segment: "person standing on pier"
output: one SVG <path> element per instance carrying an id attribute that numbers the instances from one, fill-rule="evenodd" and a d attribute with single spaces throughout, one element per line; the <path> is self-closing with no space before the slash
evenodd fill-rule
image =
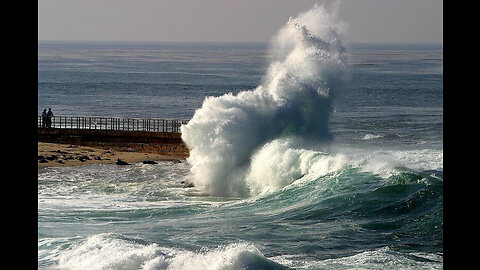
<path id="1" fill-rule="evenodd" d="M 47 127 L 50 128 L 51 128 L 52 120 L 53 115 L 54 117 L 52 110 L 51 112 L 51 108 L 49 108 L 47 114 Z"/>
<path id="2" fill-rule="evenodd" d="M 42 128 L 45 128 L 47 124 L 47 109 L 44 109 L 42 113 Z"/>

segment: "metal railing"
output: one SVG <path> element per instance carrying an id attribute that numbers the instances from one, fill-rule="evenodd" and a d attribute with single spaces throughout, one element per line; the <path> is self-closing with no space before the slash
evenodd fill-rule
<path id="1" fill-rule="evenodd" d="M 57 116 L 51 117 L 49 122 L 48 118 L 42 119 L 42 116 L 38 116 L 38 128 L 78 129 L 102 130 L 123 131 L 136 131 L 159 132 L 163 132 L 180 133 L 180 126 L 188 123 L 188 120 L 168 119 L 160 119 L 152 118 L 148 119 L 136 118 L 102 117 L 90 117 L 68 116 Z"/>

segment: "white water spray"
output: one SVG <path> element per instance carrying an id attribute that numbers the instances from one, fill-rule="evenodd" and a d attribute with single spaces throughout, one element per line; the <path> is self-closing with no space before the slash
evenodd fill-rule
<path id="1" fill-rule="evenodd" d="M 252 184 L 251 179 L 262 180 L 259 172 L 263 171 L 266 177 L 274 175 L 266 170 L 258 170 L 259 164 L 252 165 L 253 159 L 262 155 L 259 151 L 267 144 L 276 140 L 285 140 L 289 138 L 305 138 L 317 141 L 327 140 L 331 137 L 328 124 L 332 108 L 332 99 L 345 77 L 346 65 L 346 51 L 342 44 L 340 36 L 343 25 L 337 20 L 335 12 L 330 12 L 323 6 L 315 5 L 312 9 L 300 14 L 297 18 L 291 18 L 272 40 L 271 47 L 273 58 L 260 86 L 250 91 L 244 91 L 236 95 L 228 94 L 218 97 L 207 97 L 188 124 L 181 128 L 182 138 L 190 150 L 190 157 L 186 160 L 192 165 L 191 172 L 195 185 L 209 194 L 219 196 L 238 196 L 243 197 L 251 195 L 262 185 Z M 272 188 L 278 189 L 292 181 L 283 179 L 268 179 L 272 184 Z M 272 147 L 265 147 L 271 155 L 284 155 L 283 147 L 278 147 L 278 151 L 274 151 Z M 293 166 L 299 166 L 299 162 L 288 162 Z"/>

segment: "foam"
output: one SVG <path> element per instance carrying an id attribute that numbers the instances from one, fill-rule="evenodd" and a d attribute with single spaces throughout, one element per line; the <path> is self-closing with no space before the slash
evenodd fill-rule
<path id="1" fill-rule="evenodd" d="M 443 269 L 443 261 L 442 257 L 435 254 L 426 254 L 416 253 L 410 254 L 397 252 L 392 250 L 388 247 L 384 247 L 379 249 L 370 251 L 365 251 L 352 256 L 345 257 L 334 259 L 330 259 L 318 262 L 310 263 L 308 264 L 308 268 L 318 268 L 322 269 L 324 268 L 347 269 Z"/>
<path id="2" fill-rule="evenodd" d="M 303 178 L 306 181 L 316 179 L 324 175 L 343 169 L 348 165 L 348 161 L 347 157 L 341 154 L 330 155 L 330 154 L 318 151 L 296 148 L 290 145 L 290 141 L 285 139 L 277 139 L 264 145 L 253 157 L 250 169 L 246 177 L 246 182 L 252 196 L 267 192 L 275 192 L 292 183 Z"/>
<path id="3" fill-rule="evenodd" d="M 187 160 L 192 166 L 190 172 L 196 187 L 212 195 L 243 197 L 251 196 L 251 186 L 247 180 L 251 165 L 258 166 L 253 160 L 255 155 L 260 157 L 264 145 L 278 138 L 292 137 L 313 138 L 318 141 L 331 139 L 328 123 L 332 109 L 333 97 L 345 78 L 346 62 L 346 52 L 341 42 L 340 33 L 343 25 L 336 19 L 336 13 L 328 11 L 324 6 L 315 5 L 312 9 L 295 18 L 291 18 L 272 40 L 271 48 L 273 57 L 261 85 L 251 91 L 243 91 L 236 95 L 230 93 L 219 97 L 207 97 L 187 125 L 181 127 L 182 138 L 190 150 L 190 156 Z M 291 181 L 288 179 L 280 179 L 273 188 Z"/>
<path id="4" fill-rule="evenodd" d="M 385 136 L 383 135 L 367 134 L 366 134 L 363 139 L 364 140 L 371 140 L 381 138 Z"/>
<path id="5" fill-rule="evenodd" d="M 140 269 L 148 270 L 152 269 L 176 269 L 180 270 L 185 269 L 260 269 L 285 269 L 285 267 L 277 263 L 266 258 L 253 244 L 245 242 L 235 243 L 208 250 L 197 252 L 170 248 L 158 246 L 156 243 L 149 244 L 143 243 L 134 239 L 129 239 L 121 235 L 110 233 L 92 235 L 82 242 L 66 250 L 58 251 L 58 267 L 62 269 Z"/>
<path id="6" fill-rule="evenodd" d="M 407 168 L 413 170 L 419 171 L 436 170 L 443 171 L 443 150 L 427 149 L 396 150 L 368 149 L 362 151 L 358 149 L 349 150 L 343 149 L 342 152 L 350 152 L 349 156 L 351 161 L 352 166 L 358 167 L 363 171 L 373 173 L 385 178 L 398 174 L 400 168 Z"/>

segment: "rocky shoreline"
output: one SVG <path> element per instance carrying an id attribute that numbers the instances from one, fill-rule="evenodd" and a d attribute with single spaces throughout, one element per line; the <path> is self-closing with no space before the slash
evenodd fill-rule
<path id="1" fill-rule="evenodd" d="M 167 156 L 158 154 L 133 151 L 130 149 L 112 149 L 107 147 L 103 148 L 99 148 L 75 145 L 38 142 L 38 168 L 51 167 L 56 167 L 75 166 L 91 164 L 123 164 L 117 160 L 119 160 L 128 164 L 142 162 L 146 164 L 153 164 L 157 161 L 163 161 L 184 162 L 185 158 Z"/>

